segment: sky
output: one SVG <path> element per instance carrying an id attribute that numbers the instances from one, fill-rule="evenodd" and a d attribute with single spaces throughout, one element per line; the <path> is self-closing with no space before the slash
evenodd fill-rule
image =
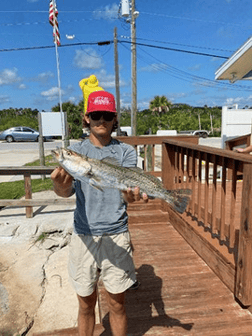
<path id="1" fill-rule="evenodd" d="M 47 111 L 59 103 L 59 80 L 63 102 L 70 101 L 77 105 L 82 98 L 82 92 L 78 84 L 80 80 L 93 74 L 97 76 L 100 86 L 115 95 L 114 43 L 99 46 L 97 42 L 113 41 L 115 27 L 117 28 L 118 42 L 118 52 L 121 107 L 131 107 L 131 23 L 121 16 L 120 1 L 87 0 L 56 0 L 61 44 L 58 49 L 59 61 L 59 74 L 57 70 L 56 51 L 53 41 L 52 28 L 48 20 L 49 0 L 9 0 L 1 3 L 0 18 L 0 110 L 11 108 L 29 108 Z M 237 104 L 240 108 L 252 105 L 252 86 L 250 80 L 243 80 L 232 84 L 227 81 L 215 81 L 215 73 L 220 66 L 251 37 L 252 25 L 252 7 L 249 0 L 175 0 L 135 0 L 136 10 L 140 13 L 136 19 L 137 57 L 137 102 L 139 111 L 148 108 L 151 100 L 157 95 L 164 95 L 173 103 L 184 103 L 193 106 L 219 106 Z"/>

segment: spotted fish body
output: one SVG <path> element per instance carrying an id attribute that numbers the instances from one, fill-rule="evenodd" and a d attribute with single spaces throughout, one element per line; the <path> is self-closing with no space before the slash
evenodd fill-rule
<path id="1" fill-rule="evenodd" d="M 151 198 L 157 198 L 165 200 L 174 209 L 180 213 L 184 213 L 190 198 L 191 190 L 189 189 L 168 190 L 164 189 L 160 180 L 154 176 L 145 174 L 144 171 L 139 168 L 128 168 L 120 166 L 118 164 L 114 159 L 108 158 L 101 160 L 89 158 L 87 156 L 81 155 L 73 151 L 60 148 L 52 151 L 53 156 L 66 171 L 76 179 L 78 180 L 87 182 L 87 178 L 91 186 L 102 191 L 105 188 L 113 188 L 125 191 L 129 188 L 140 187 L 140 194 L 145 193 Z"/>

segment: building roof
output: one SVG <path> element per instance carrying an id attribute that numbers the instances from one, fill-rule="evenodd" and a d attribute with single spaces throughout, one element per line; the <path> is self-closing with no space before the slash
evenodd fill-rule
<path id="1" fill-rule="evenodd" d="M 233 83 L 237 80 L 248 79 L 252 79 L 252 36 L 224 63 L 215 73 L 215 80 L 228 80 Z"/>

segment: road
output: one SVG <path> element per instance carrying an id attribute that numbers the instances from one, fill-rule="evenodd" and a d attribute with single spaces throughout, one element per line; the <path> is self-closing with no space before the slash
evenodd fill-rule
<path id="1" fill-rule="evenodd" d="M 35 152 L 37 151 L 39 156 L 39 146 L 38 142 L 16 142 L 8 143 L 4 141 L 0 141 L 0 152 L 5 151 L 31 151 Z M 56 148 L 56 146 L 62 147 L 62 141 L 60 140 L 53 140 L 51 141 L 44 142 L 44 147 L 45 151 L 49 151 Z M 75 142 L 71 140 L 71 142 L 69 143 Z"/>
<path id="2" fill-rule="evenodd" d="M 0 166 L 5 167 L 9 167 L 22 166 L 28 162 L 32 162 L 39 159 L 39 144 L 36 142 L 19 142 L 7 143 L 4 141 L 0 141 Z M 45 155 L 49 155 L 52 149 L 55 149 L 58 145 L 58 147 L 62 147 L 62 140 L 54 140 L 52 141 L 44 143 L 44 151 Z M 10 181 L 23 179 L 23 176 L 0 176 L 0 183 Z M 74 143 L 77 140 L 70 140 L 70 144 Z"/>
<path id="3" fill-rule="evenodd" d="M 199 138 L 199 145 L 209 146 L 211 147 L 220 148 L 221 150 L 222 142 L 220 137 L 219 137 L 211 137 L 207 138 Z"/>

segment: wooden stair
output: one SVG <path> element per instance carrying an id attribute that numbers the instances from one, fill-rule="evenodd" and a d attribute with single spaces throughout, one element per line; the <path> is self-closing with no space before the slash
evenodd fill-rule
<path id="1" fill-rule="evenodd" d="M 161 206 L 161 201 L 159 200 L 149 200 L 148 204 L 141 201 L 135 202 L 131 204 L 130 203 L 128 207 L 129 223 L 129 228 L 133 225 L 138 225 L 151 223 L 154 224 L 167 223 L 169 218 L 167 213 L 160 210 Z"/>

